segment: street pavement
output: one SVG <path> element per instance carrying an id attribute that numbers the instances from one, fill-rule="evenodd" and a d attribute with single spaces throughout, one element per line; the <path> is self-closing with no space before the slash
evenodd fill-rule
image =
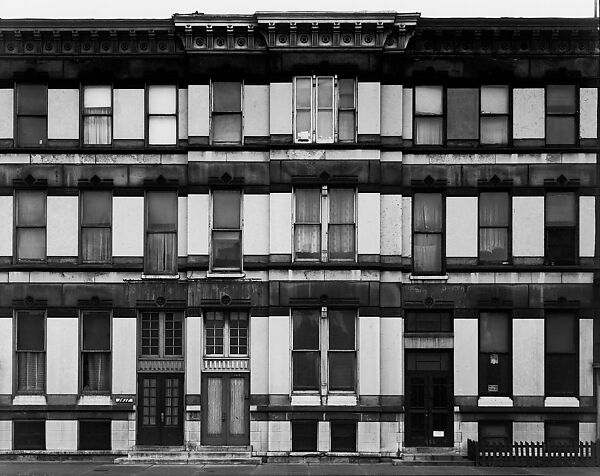
<path id="1" fill-rule="evenodd" d="M 266 476 L 291 475 L 325 476 L 334 475 L 344 476 L 365 475 L 434 476 L 576 476 L 590 475 L 600 476 L 600 468 L 580 468 L 576 467 L 554 468 L 497 468 L 454 466 L 393 466 L 389 464 L 331 464 L 323 463 L 277 464 L 269 463 L 256 466 L 236 465 L 121 465 L 81 462 L 0 462 L 0 476 L 165 476 L 246 475 Z"/>

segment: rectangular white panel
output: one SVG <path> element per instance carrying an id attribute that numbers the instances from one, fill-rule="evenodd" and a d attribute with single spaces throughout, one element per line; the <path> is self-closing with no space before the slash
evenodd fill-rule
<path id="1" fill-rule="evenodd" d="M 404 139 L 413 139 L 413 88 L 404 88 L 403 91 L 402 116 L 402 135 Z"/>
<path id="2" fill-rule="evenodd" d="M 178 96 L 179 105 L 178 110 L 178 139 L 187 140 L 188 136 L 188 89 L 179 89 Z"/>
<path id="3" fill-rule="evenodd" d="M 290 392 L 290 316 L 270 316 L 268 333 L 269 339 L 268 345 L 269 387 L 269 394 L 284 394 L 288 395 Z"/>
<path id="4" fill-rule="evenodd" d="M 379 453 L 380 449 L 380 422 L 376 421 L 359 421 L 357 424 L 357 451 L 364 453 Z"/>
<path id="5" fill-rule="evenodd" d="M 598 114 L 598 88 L 580 88 L 580 138 L 589 138 L 593 139 L 597 138 Z"/>
<path id="6" fill-rule="evenodd" d="M 381 88 L 379 82 L 358 82 L 358 134 L 380 135 L 381 107 Z"/>
<path id="7" fill-rule="evenodd" d="M 0 395 L 9 395 L 13 393 L 13 364 L 12 366 L 14 352 L 13 335 L 13 319 L 9 317 L 2 317 L 0 320 Z"/>
<path id="8" fill-rule="evenodd" d="M 78 394 L 78 383 L 79 345 L 79 320 L 76 318 L 53 318 L 46 318 L 46 342 L 47 382 L 46 389 L 48 394 Z"/>
<path id="9" fill-rule="evenodd" d="M 513 256 L 518 257 L 539 257 L 544 256 L 544 197 L 538 196 L 515 196 L 512 202 L 512 211 L 513 221 L 512 226 L 513 252 Z"/>
<path id="10" fill-rule="evenodd" d="M 454 395 L 461 396 L 478 396 L 478 319 L 454 319 Z"/>
<path id="11" fill-rule="evenodd" d="M 517 396 L 544 396 L 544 357 L 545 353 L 544 342 L 544 319 L 513 319 L 513 348 L 513 394 Z"/>
<path id="12" fill-rule="evenodd" d="M 402 99 L 403 95 L 403 89 L 402 85 L 381 85 L 381 136 L 402 136 L 403 122 L 402 123 L 403 109 L 403 103 Z"/>
<path id="13" fill-rule="evenodd" d="M 269 318 L 265 316 L 251 316 L 250 323 L 250 327 L 252 334 L 250 341 L 250 386 L 253 394 L 269 394 Z"/>
<path id="14" fill-rule="evenodd" d="M 594 359 L 593 353 L 594 341 L 594 319 L 579 319 L 579 385 L 580 389 L 579 392 L 580 396 L 594 396 L 594 391 L 593 361 Z"/>
<path id="15" fill-rule="evenodd" d="M 79 214 L 78 203 L 79 201 L 77 196 L 47 196 L 47 256 L 68 256 L 73 257 L 78 256 Z"/>
<path id="16" fill-rule="evenodd" d="M 478 257 L 478 197 L 446 197 L 446 257 Z"/>
<path id="17" fill-rule="evenodd" d="M 49 419 L 45 421 L 46 439 L 46 450 L 61 451 L 76 451 L 78 447 L 78 420 L 51 420 Z"/>
<path id="18" fill-rule="evenodd" d="M 13 256 L 13 213 L 14 209 L 13 200 L 13 195 L 10 196 L 0 196 L 0 222 L 4 224 L 4 226 L 0 227 L 0 256 Z"/>
<path id="19" fill-rule="evenodd" d="M 268 194 L 245 194 L 243 198 L 243 255 L 269 255 L 269 219 L 270 199 Z"/>
<path id="20" fill-rule="evenodd" d="M 402 204 L 403 205 L 402 212 L 402 235 L 404 238 L 402 244 L 402 253 L 403 257 L 412 257 L 412 197 L 402 197 Z"/>
<path id="21" fill-rule="evenodd" d="M 190 194 L 188 197 L 188 255 L 208 255 L 209 241 L 209 194 Z"/>
<path id="22" fill-rule="evenodd" d="M 0 139 L 12 139 L 14 136 L 14 89 L 0 89 Z"/>
<path id="23" fill-rule="evenodd" d="M 79 89 L 48 89 L 48 139 L 78 139 L 79 135 L 79 117 L 80 113 L 79 102 Z"/>
<path id="24" fill-rule="evenodd" d="M 292 233 L 291 229 L 292 225 L 292 206 L 291 193 L 271 193 L 270 196 L 270 253 L 273 254 L 290 254 L 292 250 Z"/>
<path id="25" fill-rule="evenodd" d="M 145 121 L 144 94 L 144 89 L 114 89 L 113 94 L 114 101 L 113 118 L 113 136 L 115 140 L 124 139 L 144 139 Z"/>
<path id="26" fill-rule="evenodd" d="M 270 88 L 269 114 L 270 122 L 270 134 L 292 134 L 292 83 L 271 83 Z"/>
<path id="27" fill-rule="evenodd" d="M 210 87 L 207 83 L 206 85 L 188 85 L 188 136 L 203 137 L 209 136 L 210 112 Z"/>
<path id="28" fill-rule="evenodd" d="M 170 85 L 150 85 L 148 88 L 148 114 L 172 114 L 176 113 L 177 103 L 177 91 L 176 86 Z"/>
<path id="29" fill-rule="evenodd" d="M 269 85 L 244 85 L 243 110 L 243 114 L 244 120 L 243 125 L 244 135 L 248 137 L 257 136 L 264 137 L 269 135 Z"/>
<path id="30" fill-rule="evenodd" d="M 188 253 L 187 249 L 188 235 L 188 197 L 178 197 L 178 229 L 177 233 L 178 245 L 178 257 L 186 257 Z"/>
<path id="31" fill-rule="evenodd" d="M 381 366 L 380 372 L 381 384 L 381 395 L 403 395 L 403 376 L 404 362 L 403 329 L 404 319 L 398 317 L 380 318 L 381 354 L 380 358 Z"/>
<path id="32" fill-rule="evenodd" d="M 186 350 L 185 354 L 186 364 L 186 394 L 201 394 L 201 376 L 203 352 L 203 320 L 201 316 L 187 316 L 185 319 L 186 331 Z"/>
<path id="33" fill-rule="evenodd" d="M 380 254 L 380 197 L 379 193 L 358 193 L 358 202 L 357 225 L 358 231 L 357 246 L 359 254 Z"/>
<path id="34" fill-rule="evenodd" d="M 380 395 L 380 318 L 369 316 L 367 317 L 359 317 L 358 321 L 359 343 L 358 359 L 359 363 L 358 379 L 359 395 Z"/>
<path id="35" fill-rule="evenodd" d="M 595 253 L 595 237 L 596 233 L 595 214 L 595 196 L 580 196 L 579 211 L 579 253 L 581 257 L 594 257 Z"/>
<path id="36" fill-rule="evenodd" d="M 136 318 L 113 318 L 112 329 L 112 394 L 136 394 L 136 366 L 137 362 L 136 347 L 137 338 L 136 329 Z"/>
<path id="37" fill-rule="evenodd" d="M 83 108 L 112 108 L 112 100 L 111 96 L 112 88 L 108 85 L 89 85 L 84 87 L 83 94 Z"/>
<path id="38" fill-rule="evenodd" d="M 402 256 L 402 195 L 381 195 L 381 221 L 380 226 L 381 240 L 381 255 L 391 255 Z"/>
<path id="39" fill-rule="evenodd" d="M 514 139 L 543 139 L 545 136 L 545 92 L 543 88 L 515 88 L 513 91 L 513 135 Z"/>
<path id="40" fill-rule="evenodd" d="M 112 244 L 113 256 L 143 256 L 144 252 L 144 197 L 113 197 L 113 215 Z"/>

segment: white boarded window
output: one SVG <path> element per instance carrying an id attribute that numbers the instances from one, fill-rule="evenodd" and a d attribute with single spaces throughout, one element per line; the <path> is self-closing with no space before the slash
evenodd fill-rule
<path id="1" fill-rule="evenodd" d="M 416 144 L 423 145 L 441 145 L 443 142 L 443 88 L 440 86 L 416 86 L 415 90 L 415 138 Z"/>
<path id="2" fill-rule="evenodd" d="M 83 92 L 84 96 L 83 103 L 83 137 L 85 145 L 108 145 L 112 143 L 112 90 L 111 86 L 84 86 Z"/>
<path id="3" fill-rule="evenodd" d="M 177 136 L 177 88 L 173 85 L 154 85 L 148 87 L 148 141 L 149 145 L 175 145 Z"/>
<path id="4" fill-rule="evenodd" d="M 212 107 L 211 130 L 211 139 L 212 143 L 235 144 L 242 144 L 242 83 L 238 82 L 214 82 L 212 85 Z"/>

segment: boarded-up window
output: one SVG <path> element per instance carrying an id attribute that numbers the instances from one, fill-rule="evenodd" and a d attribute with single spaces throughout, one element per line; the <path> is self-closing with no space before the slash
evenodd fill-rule
<path id="1" fill-rule="evenodd" d="M 443 144 L 443 88 L 440 86 L 417 86 L 415 89 L 415 141 L 417 145 L 439 145 Z"/>
<path id="2" fill-rule="evenodd" d="M 83 141 L 84 145 L 107 145 L 112 143 L 112 88 L 109 86 L 85 86 L 83 90 Z"/>
<path id="3" fill-rule="evenodd" d="M 78 450 L 111 450 L 111 420 L 79 420 L 79 441 Z"/>
<path id="4" fill-rule="evenodd" d="M 47 112 L 48 108 L 47 89 L 47 85 L 23 84 L 17 85 L 17 102 L 16 106 L 17 118 L 17 145 L 23 147 L 38 147 L 46 145 L 47 141 Z"/>
<path id="5" fill-rule="evenodd" d="M 330 421 L 331 445 L 331 452 L 356 452 L 356 422 L 352 421 Z"/>
<path id="6" fill-rule="evenodd" d="M 177 193 L 173 191 L 153 191 L 146 193 L 146 234 L 145 273 L 150 274 L 167 274 L 171 275 L 177 273 Z"/>
<path id="7" fill-rule="evenodd" d="M 479 197 L 479 258 L 480 262 L 489 263 L 504 263 L 508 261 L 509 255 L 508 249 L 509 245 L 510 225 L 510 197 L 508 192 L 482 192 Z"/>
<path id="8" fill-rule="evenodd" d="M 175 145 L 177 137 L 177 88 L 173 85 L 154 85 L 148 87 L 148 145 Z"/>
<path id="9" fill-rule="evenodd" d="M 510 317 L 506 312 L 481 312 L 479 320 L 479 395 L 508 396 L 512 394 L 512 372 L 511 343 L 512 337 Z"/>
<path id="10" fill-rule="evenodd" d="M 15 191 L 16 205 L 16 258 L 18 262 L 44 261 L 46 258 L 46 193 L 42 191 L 24 190 Z"/>
<path id="11" fill-rule="evenodd" d="M 81 258 L 83 263 L 105 263 L 111 261 L 111 250 L 112 194 L 110 191 L 106 191 L 89 190 L 87 191 L 82 191 L 80 196 L 81 214 Z"/>
<path id="12" fill-rule="evenodd" d="M 291 421 L 292 445 L 292 452 L 313 452 L 317 451 L 317 436 L 318 422 L 315 420 L 308 421 L 298 420 Z"/>
<path id="13" fill-rule="evenodd" d="M 18 375 L 17 380 L 17 391 L 20 393 L 44 393 L 46 386 L 45 326 L 45 313 L 42 311 L 19 311 L 17 314 L 17 334 L 16 338 L 17 368 Z"/>
<path id="14" fill-rule="evenodd" d="M 479 90 L 476 88 L 449 88 L 447 91 L 447 138 L 450 140 L 477 140 L 479 137 Z"/>
<path id="15" fill-rule="evenodd" d="M 238 82 L 215 82 L 212 86 L 212 107 L 211 130 L 211 137 L 212 143 L 235 144 L 241 144 L 242 140 L 242 83 Z"/>
<path id="16" fill-rule="evenodd" d="M 110 393 L 110 385 L 111 377 L 110 366 L 111 337 L 110 312 L 106 311 L 85 311 L 82 316 L 82 389 L 84 393 Z"/>
<path id="17" fill-rule="evenodd" d="M 478 425 L 478 440 L 481 445 L 497 445 L 506 446 L 512 444 L 512 421 L 480 421 Z"/>
<path id="18" fill-rule="evenodd" d="M 443 270 L 442 246 L 443 240 L 443 198 L 441 193 L 415 193 L 413 203 L 413 273 L 422 275 L 431 274 L 440 274 Z"/>
<path id="19" fill-rule="evenodd" d="M 546 89 L 546 143 L 554 145 L 568 145 L 576 143 L 576 113 L 577 109 L 576 100 L 576 96 L 577 90 L 574 85 L 549 85 Z"/>
<path id="20" fill-rule="evenodd" d="M 545 392 L 547 396 L 578 396 L 579 368 L 578 359 L 579 337 L 579 330 L 578 321 L 574 313 L 560 312 L 546 314 L 545 323 L 545 346 L 546 350 L 545 359 Z"/>
<path id="21" fill-rule="evenodd" d="M 577 198 L 575 192 L 552 192 L 546 194 L 545 207 L 545 241 L 546 263 L 552 265 L 561 265 L 574 264 L 576 260 L 577 212 Z"/>
<path id="22" fill-rule="evenodd" d="M 13 425 L 13 450 L 46 450 L 45 420 L 14 420 Z"/>
<path id="23" fill-rule="evenodd" d="M 576 447 L 579 442 L 579 421 L 545 421 L 545 434 L 544 441 L 552 452 L 553 447 L 556 450 L 565 449 L 565 447 Z"/>
<path id="24" fill-rule="evenodd" d="M 237 190 L 214 190 L 212 196 L 213 201 L 212 228 L 211 261 L 213 270 L 242 270 L 242 255 L 241 242 L 242 238 L 241 219 L 241 192 Z"/>

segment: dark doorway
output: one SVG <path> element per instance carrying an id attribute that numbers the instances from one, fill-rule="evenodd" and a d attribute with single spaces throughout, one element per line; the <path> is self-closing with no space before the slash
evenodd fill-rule
<path id="1" fill-rule="evenodd" d="M 249 375 L 243 373 L 203 374 L 202 383 L 202 444 L 209 445 L 217 445 L 240 446 L 249 444 Z"/>
<path id="2" fill-rule="evenodd" d="M 142 445 L 151 445 L 174 446 L 183 445 L 183 374 L 138 374 L 138 421 L 137 444 Z"/>
<path id="3" fill-rule="evenodd" d="M 446 447 L 453 446 L 453 407 L 452 374 L 452 356 L 451 351 L 406 351 L 406 426 L 405 430 L 406 440 L 406 446 L 439 446 Z"/>

